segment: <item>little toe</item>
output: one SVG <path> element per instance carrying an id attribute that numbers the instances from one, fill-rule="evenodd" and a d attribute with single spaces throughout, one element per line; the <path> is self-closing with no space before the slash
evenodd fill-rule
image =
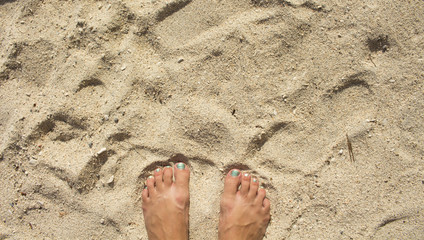
<path id="1" fill-rule="evenodd" d="M 240 192 L 243 196 L 246 196 L 248 194 L 250 186 L 251 178 L 251 177 L 249 173 L 243 173 L 242 176 Z"/>
<path id="2" fill-rule="evenodd" d="M 155 168 L 154 175 L 156 189 L 159 191 L 162 191 L 164 187 L 163 178 L 163 170 L 161 168 L 157 168 L 156 170 Z"/>
<path id="3" fill-rule="evenodd" d="M 170 166 L 166 166 L 163 170 L 163 178 L 164 186 L 166 187 L 170 187 L 172 185 L 173 171 L 171 167 Z"/>
<path id="4" fill-rule="evenodd" d="M 240 178 L 240 170 L 236 169 L 233 169 L 227 174 L 224 185 L 224 194 L 231 195 L 235 195 L 238 190 L 238 188 L 240 184 L 241 179 Z"/>
<path id="5" fill-rule="evenodd" d="M 265 198 L 263 201 L 263 210 L 267 213 L 271 212 L 270 211 L 270 203 L 269 199 Z"/>
<path id="6" fill-rule="evenodd" d="M 175 164 L 174 169 L 175 180 L 175 184 L 180 188 L 188 189 L 189 185 L 190 172 L 188 166 L 184 163 L 180 162 L 180 163 Z"/>
<path id="7" fill-rule="evenodd" d="M 143 204 L 148 202 L 149 198 L 149 193 L 147 187 L 145 187 L 142 192 L 142 200 Z"/>
<path id="8" fill-rule="evenodd" d="M 262 206 L 266 195 L 266 191 L 263 187 L 259 187 L 259 191 L 258 189 L 257 195 L 255 199 L 255 205 L 257 205 Z"/>
<path id="9" fill-rule="evenodd" d="M 259 186 L 259 182 L 257 178 L 256 177 L 252 177 L 251 180 L 248 196 L 249 199 L 255 199 L 256 196 L 258 191 Z"/>

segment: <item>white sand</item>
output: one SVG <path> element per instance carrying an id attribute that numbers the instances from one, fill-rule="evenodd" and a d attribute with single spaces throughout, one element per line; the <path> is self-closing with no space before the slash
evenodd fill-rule
<path id="1" fill-rule="evenodd" d="M 217 239 L 219 200 L 225 173 L 233 167 L 249 170 L 258 176 L 267 189 L 272 205 L 272 220 L 267 232 L 267 239 L 424 239 L 424 1 L 348 0 L 167 0 L 118 1 L 0 0 L 0 7 L 0 239 L 147 239 L 141 210 L 140 193 L 144 180 L 155 167 L 162 165 L 172 156 L 184 154 L 191 169 L 190 239 Z M 346 133 L 352 144 L 355 161 L 350 161 Z"/>

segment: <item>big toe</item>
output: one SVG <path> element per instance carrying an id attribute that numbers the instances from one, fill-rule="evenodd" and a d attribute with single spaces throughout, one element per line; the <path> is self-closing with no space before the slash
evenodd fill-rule
<path id="1" fill-rule="evenodd" d="M 180 162 L 180 163 L 175 164 L 174 168 L 175 184 L 176 184 L 178 188 L 186 188 L 188 189 L 189 184 L 190 172 L 188 166 L 184 163 Z"/>
<path id="2" fill-rule="evenodd" d="M 228 196 L 229 195 L 235 195 L 237 192 L 240 185 L 241 180 L 240 177 L 240 170 L 236 169 L 232 169 L 227 175 L 225 179 L 224 188 L 224 194 Z"/>

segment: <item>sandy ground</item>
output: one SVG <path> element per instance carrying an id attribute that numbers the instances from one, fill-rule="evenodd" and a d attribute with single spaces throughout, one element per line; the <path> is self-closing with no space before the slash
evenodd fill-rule
<path id="1" fill-rule="evenodd" d="M 0 0 L 0 239 L 147 239 L 141 210 L 140 193 L 144 180 L 155 167 L 185 159 L 192 171 L 191 180 L 190 239 L 217 239 L 219 200 L 225 172 L 235 166 L 257 175 L 266 188 L 272 204 L 272 220 L 267 232 L 267 239 L 424 239 L 424 2 L 420 0 L 400 1 L 374 0 L 166 0 L 75 1 L 53 0 Z M 350 155 L 346 133 L 352 147 L 353 159 Z"/>

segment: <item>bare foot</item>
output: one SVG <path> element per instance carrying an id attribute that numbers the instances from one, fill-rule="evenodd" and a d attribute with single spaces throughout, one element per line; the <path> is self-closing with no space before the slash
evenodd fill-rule
<path id="1" fill-rule="evenodd" d="M 172 167 L 159 168 L 155 170 L 154 175 L 149 177 L 146 182 L 147 188 L 143 190 L 142 194 L 143 204 L 143 213 L 149 240 L 188 240 L 189 212 L 189 177 L 190 173 L 188 167 L 183 163 L 177 163 L 174 167 L 174 172 Z M 173 181 L 173 171 L 175 176 L 175 181 Z"/>
<path id="2" fill-rule="evenodd" d="M 265 198 L 266 193 L 265 189 L 259 187 L 259 183 L 256 177 L 252 177 L 247 173 L 241 174 L 240 170 L 233 169 L 226 176 L 224 187 L 224 191 L 221 197 L 221 205 L 219 227 L 218 232 L 220 240 L 258 240 L 263 239 L 266 229 L 270 220 L 270 201 Z M 240 190 L 238 189 L 241 183 Z"/>

